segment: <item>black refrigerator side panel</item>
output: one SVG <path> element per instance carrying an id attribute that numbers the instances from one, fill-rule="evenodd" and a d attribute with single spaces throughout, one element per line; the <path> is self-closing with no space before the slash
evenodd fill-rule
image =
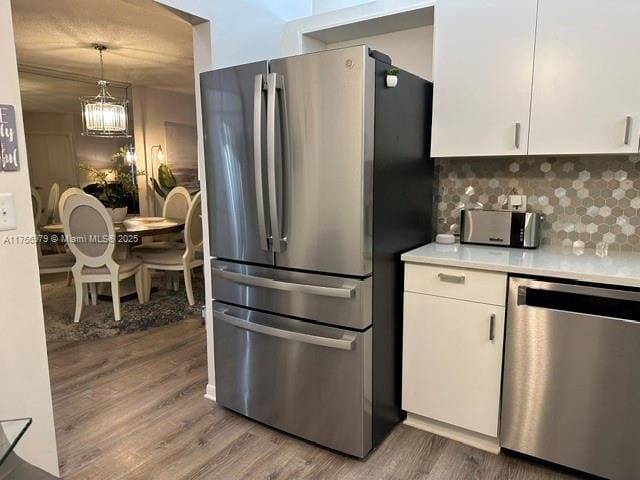
<path id="1" fill-rule="evenodd" d="M 397 423 L 404 419 L 404 413 L 401 409 L 402 352 L 403 270 L 400 258 L 402 253 L 433 240 L 434 222 L 432 213 L 434 198 L 434 163 L 430 156 L 432 97 L 433 84 L 401 70 L 398 75 L 398 85 L 394 88 L 386 88 L 385 77 L 390 65 L 377 60 L 375 71 L 375 128 L 373 194 L 373 366 L 372 393 L 373 423 L 372 427 L 374 447 L 380 444 Z"/>

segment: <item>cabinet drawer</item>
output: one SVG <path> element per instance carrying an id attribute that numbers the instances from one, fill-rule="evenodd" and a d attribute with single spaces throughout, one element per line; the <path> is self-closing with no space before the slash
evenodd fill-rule
<path id="1" fill-rule="evenodd" d="M 294 319 L 214 302 L 214 347 L 217 403 L 263 423 L 326 446 L 355 456 L 364 457 L 371 448 L 371 412 L 365 405 L 371 405 L 371 350 L 372 328 L 363 333 L 317 325 Z"/>
<path id="2" fill-rule="evenodd" d="M 430 265 L 405 263 L 405 291 L 471 301 L 494 305 L 505 306 L 506 302 L 507 277 L 505 273 L 481 271 Z"/>

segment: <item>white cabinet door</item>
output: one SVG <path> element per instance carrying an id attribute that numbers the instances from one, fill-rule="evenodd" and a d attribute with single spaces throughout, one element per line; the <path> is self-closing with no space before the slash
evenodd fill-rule
<path id="1" fill-rule="evenodd" d="M 531 117 L 529 154 L 580 154 L 637 152 L 639 147 L 640 119 L 640 0 L 539 0 L 539 4 Z"/>
<path id="2" fill-rule="evenodd" d="M 497 438 L 501 379 L 505 311 L 502 307 L 406 292 L 404 298 L 402 407 L 407 411 L 493 437 Z M 491 316 L 495 314 L 493 334 L 494 340 L 490 340 Z"/>
<path id="3" fill-rule="evenodd" d="M 433 75 L 434 81 L 434 98 L 431 153 L 432 157 L 511 155 L 526 155 L 534 55 L 536 8 L 536 0 L 441 0 L 435 6 Z"/>

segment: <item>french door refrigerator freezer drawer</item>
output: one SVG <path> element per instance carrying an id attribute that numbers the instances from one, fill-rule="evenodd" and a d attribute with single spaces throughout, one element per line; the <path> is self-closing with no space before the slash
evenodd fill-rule
<path id="1" fill-rule="evenodd" d="M 371 328 L 363 333 L 312 324 L 302 321 L 231 306 L 214 301 L 214 339 L 216 387 L 216 402 L 258 421 L 333 449 L 363 458 L 372 447 L 371 424 Z"/>
<path id="2" fill-rule="evenodd" d="M 364 329 L 370 326 L 372 322 L 371 307 L 372 277 L 363 280 L 306 273 L 213 260 L 212 265 L 214 298 L 220 301 L 312 320 L 319 322 L 347 328 Z"/>

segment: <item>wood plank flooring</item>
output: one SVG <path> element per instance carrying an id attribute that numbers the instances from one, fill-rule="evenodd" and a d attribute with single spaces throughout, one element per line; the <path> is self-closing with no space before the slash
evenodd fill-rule
<path id="1" fill-rule="evenodd" d="M 581 477 L 545 465 L 506 455 L 495 456 L 403 425 L 397 427 L 385 442 L 363 462 L 319 447 L 256 423 L 223 408 L 202 397 L 207 381 L 205 333 L 197 318 L 177 324 L 108 339 L 82 342 L 58 342 L 48 345 L 59 455 L 62 475 L 67 479 L 168 479 L 253 479 L 405 479 L 418 480 L 463 479 L 490 480 L 573 479 Z"/>

